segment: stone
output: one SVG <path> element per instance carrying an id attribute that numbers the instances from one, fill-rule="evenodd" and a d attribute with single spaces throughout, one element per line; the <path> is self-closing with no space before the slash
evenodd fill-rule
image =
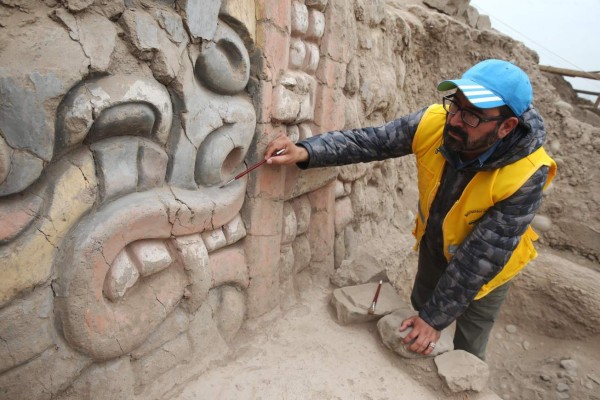
<path id="1" fill-rule="evenodd" d="M 476 28 L 480 30 L 487 30 L 492 28 L 490 17 L 486 15 L 480 15 L 477 21 L 477 24 Z"/>
<path id="2" fill-rule="evenodd" d="M 328 3 L 328 0 L 305 0 L 306 7 L 307 6 L 313 8 L 322 12 L 324 11 Z"/>
<path id="3" fill-rule="evenodd" d="M 302 123 L 300 124 L 299 125 L 299 139 L 302 140 L 312 137 L 313 135 L 312 131 L 310 127 L 307 123 Z"/>
<path id="4" fill-rule="evenodd" d="M 374 314 L 369 314 L 368 311 L 371 306 L 378 284 L 379 283 L 371 283 L 335 289 L 332 294 L 331 303 L 336 312 L 336 317 L 338 322 L 343 325 L 371 321 L 391 313 L 396 309 L 401 308 L 406 306 L 390 284 L 386 282 L 382 286 L 379 295 Z"/>
<path id="5" fill-rule="evenodd" d="M 281 244 L 283 245 L 292 243 L 296 236 L 298 223 L 297 225 L 296 215 L 293 208 L 289 202 L 285 202 L 283 205 L 283 220 L 282 225 Z"/>
<path id="6" fill-rule="evenodd" d="M 193 43 L 198 43 L 202 40 L 213 40 L 213 38 L 217 29 L 218 15 L 221 4 L 221 0 L 207 0 L 200 2 L 193 0 L 182 0 L 177 3 L 181 8 L 184 14 L 183 16 L 185 24 L 192 37 Z"/>
<path id="7" fill-rule="evenodd" d="M 561 382 L 557 384 L 556 390 L 559 392 L 565 392 L 570 390 L 568 389 L 570 389 L 568 385 L 562 382 Z"/>
<path id="8" fill-rule="evenodd" d="M 279 267 L 279 277 L 280 283 L 291 280 L 294 275 L 294 253 L 291 245 L 282 245 L 281 248 Z"/>
<path id="9" fill-rule="evenodd" d="M 578 362 L 572 359 L 564 359 L 560 361 L 560 364 L 561 368 L 565 369 L 568 375 L 572 377 L 573 377 L 577 376 Z"/>
<path id="10" fill-rule="evenodd" d="M 129 38 L 130 42 L 136 50 L 137 56 L 143 60 L 148 60 L 152 59 L 154 51 L 158 50 L 160 46 L 159 37 L 159 29 L 158 25 L 152 16 L 139 8 L 135 9 L 126 9 L 119 20 Z"/>
<path id="11" fill-rule="evenodd" d="M 308 9 L 308 28 L 306 34 L 306 38 L 311 39 L 318 40 L 323 36 L 325 29 L 325 17 L 323 13 L 317 10 L 313 9 Z"/>
<path id="12" fill-rule="evenodd" d="M 552 229 L 553 223 L 552 225 L 552 220 L 547 216 L 537 214 L 539 215 L 535 215 L 531 223 L 531 226 L 537 231 L 542 232 L 546 232 Z"/>
<path id="13" fill-rule="evenodd" d="M 108 19 L 103 16 L 93 13 L 82 13 L 75 16 L 77 22 L 79 42 L 80 42 L 86 55 L 90 60 L 90 70 L 94 72 L 107 72 L 109 67 L 112 55 L 115 49 L 117 37 L 117 31 L 114 24 Z M 103 40 L 97 40 L 100 36 Z"/>
<path id="14" fill-rule="evenodd" d="M 343 231 L 348 224 L 352 221 L 354 217 L 351 200 L 349 196 L 345 196 L 335 201 L 335 214 L 334 221 L 335 233 L 338 234 Z"/>
<path id="15" fill-rule="evenodd" d="M 294 255 L 294 273 L 296 274 L 309 267 L 311 261 L 312 255 L 312 249 L 307 234 L 296 236 L 296 238 L 292 244 L 292 247 Z"/>
<path id="16" fill-rule="evenodd" d="M 297 1 L 292 0 L 292 7 L 291 20 L 292 34 L 298 35 L 302 35 L 306 33 L 308 29 L 309 22 L 308 11 L 307 6 Z"/>
<path id="17" fill-rule="evenodd" d="M 290 39 L 290 49 L 289 58 L 290 66 L 300 70 L 304 66 L 305 60 L 307 56 L 307 49 L 305 43 L 301 39 L 295 38 Z"/>
<path id="18" fill-rule="evenodd" d="M 256 39 L 256 20 L 257 22 L 256 6 L 254 2 L 250 2 L 235 0 L 223 0 L 219 12 L 221 19 L 226 20 L 233 26 L 234 25 L 238 28 L 238 32 L 243 30 L 243 37 L 241 32 L 240 34 L 245 42 L 249 42 L 254 43 Z"/>
<path id="19" fill-rule="evenodd" d="M 505 329 L 508 333 L 513 334 L 517 332 L 517 327 L 514 325 L 509 324 L 509 325 L 506 326 Z"/>
<path id="20" fill-rule="evenodd" d="M 440 376 L 448 386 L 452 392 L 456 393 L 471 390 L 478 392 L 482 391 L 486 386 L 489 376 L 489 368 L 487 364 L 475 356 L 463 350 L 454 350 L 438 356 L 434 359 Z"/>
<path id="21" fill-rule="evenodd" d="M 300 111 L 300 104 L 299 99 L 294 92 L 284 85 L 280 84 L 273 88 L 273 103 L 272 118 L 276 121 L 288 124 L 294 123 Z M 295 85 L 295 81 L 291 85 Z"/>
<path id="22" fill-rule="evenodd" d="M 424 3 L 428 6 L 446 14 L 454 16 L 459 16 L 463 14 L 466 10 L 469 4 L 469 0 L 425 0 Z"/>
<path id="23" fill-rule="evenodd" d="M 307 196 L 300 196 L 289 201 L 296 215 L 297 227 L 297 235 L 303 234 L 307 232 L 309 224 L 311 217 L 311 206 Z"/>
<path id="24" fill-rule="evenodd" d="M 549 149 L 552 153 L 556 153 L 560 150 L 561 144 L 560 146 L 560 141 L 557 139 L 555 139 L 551 141 L 549 145 Z"/>
<path id="25" fill-rule="evenodd" d="M 477 26 L 477 22 L 479 18 L 479 11 L 474 7 L 470 5 L 469 5 L 465 11 L 463 15 L 467 23 L 470 27 L 474 28 Z"/>
<path id="26" fill-rule="evenodd" d="M 448 328 L 443 330 L 435 348 L 430 355 L 426 356 L 414 352 L 409 349 L 410 343 L 405 346 L 402 342 L 412 330 L 412 326 L 403 331 L 399 331 L 402 321 L 418 313 L 409 306 L 403 302 L 403 306 L 390 314 L 385 316 L 378 321 L 377 325 L 382 341 L 386 347 L 398 354 L 402 357 L 411 359 L 429 357 L 434 357 L 440 354 L 453 350 L 454 324 Z"/>
<path id="27" fill-rule="evenodd" d="M 84 10 L 94 3 L 94 0 L 66 0 L 66 4 L 68 9 L 72 11 L 77 12 Z"/>
<path id="28" fill-rule="evenodd" d="M 3 100 L 3 104 L 10 104 L 10 107 L 0 107 L 0 130 L 4 139 L 11 148 L 28 151 L 37 158 L 47 161 L 51 160 L 53 143 L 52 127 L 48 125 L 53 119 L 48 118 L 44 108 L 44 103 L 54 97 L 64 94 L 64 88 L 65 82 L 58 76 L 51 72 L 47 73 L 32 72 L 22 77 L 11 77 L 6 71 L 0 79 L 0 94 Z M 28 115 L 24 120 L 22 115 Z M 18 56 L 12 53 L 11 57 Z"/>
<path id="29" fill-rule="evenodd" d="M 154 77 L 160 82 L 165 85 L 169 85 L 178 77 L 181 67 L 182 59 L 186 48 L 187 40 L 185 43 L 177 45 L 172 42 L 163 31 L 159 30 L 158 35 L 159 46 L 155 53 L 150 65 Z"/>
<path id="30" fill-rule="evenodd" d="M 300 139 L 299 134 L 300 136 L 299 130 L 299 126 L 295 124 L 294 125 L 290 125 L 286 126 L 286 134 L 292 142 L 296 143 Z"/>
<path id="31" fill-rule="evenodd" d="M 168 35 L 171 40 L 176 43 L 186 43 L 188 38 L 187 34 L 183 25 L 183 21 L 179 15 L 173 12 L 167 12 L 167 11 L 159 9 L 155 11 L 155 17 L 158 21 L 160 27 L 164 29 Z"/>
<path id="32" fill-rule="evenodd" d="M 381 265 L 375 257 L 366 252 L 361 252 L 354 258 L 341 261 L 340 267 L 336 269 L 331 279 L 331 282 L 338 287 L 352 286 L 372 282 L 378 282 L 379 280 L 388 281 L 385 269 Z"/>

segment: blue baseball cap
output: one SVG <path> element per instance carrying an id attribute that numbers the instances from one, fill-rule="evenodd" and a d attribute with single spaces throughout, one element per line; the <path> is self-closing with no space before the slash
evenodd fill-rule
<path id="1" fill-rule="evenodd" d="M 527 74 L 521 69 L 510 62 L 494 59 L 488 59 L 475 65 L 465 72 L 461 79 L 442 81 L 437 88 L 439 92 L 458 88 L 475 107 L 484 109 L 498 107 L 505 105 L 509 107 L 517 116 L 521 116 L 531 103 L 533 98 L 533 90 Z"/>

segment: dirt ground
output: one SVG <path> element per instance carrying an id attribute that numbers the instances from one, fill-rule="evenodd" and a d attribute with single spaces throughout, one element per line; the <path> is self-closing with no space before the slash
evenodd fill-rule
<path id="1" fill-rule="evenodd" d="M 452 393 L 437 374 L 433 358 L 408 360 L 390 351 L 381 343 L 375 322 L 346 326 L 339 325 L 329 301 L 333 287 L 325 282 L 313 282 L 312 287 L 303 291 L 298 303 L 287 311 L 276 311 L 246 325 L 239 334 L 232 356 L 182 389 L 176 400 L 211 399 L 363 399 L 367 400 L 418 399 L 582 399 L 600 399 L 600 335 L 577 340 L 551 338 L 542 331 L 520 326 L 513 321 L 511 307 L 504 308 L 490 338 L 487 361 L 490 368 L 490 377 L 486 391 L 479 393 L 472 392 Z"/>

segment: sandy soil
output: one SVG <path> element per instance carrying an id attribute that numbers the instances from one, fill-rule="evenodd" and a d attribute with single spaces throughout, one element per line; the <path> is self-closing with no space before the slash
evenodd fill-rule
<path id="1" fill-rule="evenodd" d="M 189 383 L 175 399 L 180 400 L 205 399 L 361 399 L 501 399 L 599 399 L 600 385 L 600 337 L 577 340 L 552 339 L 544 334 L 514 325 L 508 308 L 504 309 L 491 337 L 487 355 L 491 376 L 486 393 L 469 392 L 453 394 L 438 376 L 433 359 L 406 360 L 384 347 L 379 338 L 375 322 L 348 326 L 338 325 L 329 301 L 333 286 L 321 284 L 305 291 L 297 304 L 286 311 L 274 312 L 248 324 L 239 333 L 232 356 L 197 379 Z M 568 371 L 561 366 L 561 360 L 574 360 L 576 368 Z"/>

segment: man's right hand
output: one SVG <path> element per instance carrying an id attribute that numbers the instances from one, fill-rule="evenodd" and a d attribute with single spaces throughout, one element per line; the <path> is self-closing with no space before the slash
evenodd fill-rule
<path id="1" fill-rule="evenodd" d="M 296 146 L 286 135 L 281 135 L 274 140 L 267 146 L 264 157 L 267 161 L 267 164 L 278 165 L 284 165 L 295 164 L 295 163 L 308 161 L 309 156 L 307 151 L 304 147 Z M 281 155 L 275 156 L 274 153 L 281 149 L 285 150 Z"/>

